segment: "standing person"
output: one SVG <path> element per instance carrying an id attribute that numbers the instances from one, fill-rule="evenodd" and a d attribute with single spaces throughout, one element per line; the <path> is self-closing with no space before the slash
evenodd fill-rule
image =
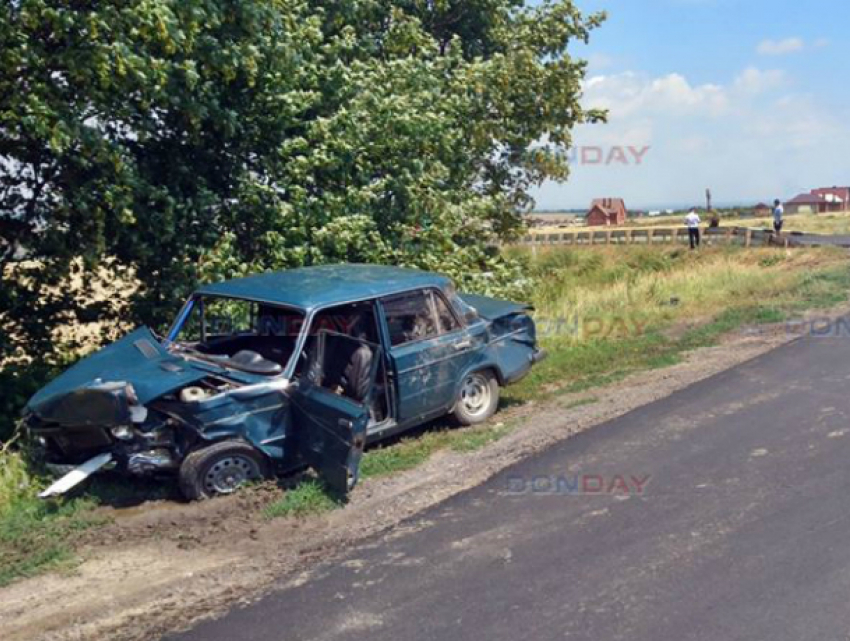
<path id="1" fill-rule="evenodd" d="M 781 233 L 782 228 L 783 224 L 784 209 L 779 199 L 774 200 L 773 220 L 774 218 L 774 229 L 777 236 Z"/>
<path id="2" fill-rule="evenodd" d="M 712 211 L 711 216 L 709 222 L 709 228 L 715 229 L 720 227 L 720 216 L 716 211 Z"/>
<path id="3" fill-rule="evenodd" d="M 690 247 L 692 250 L 700 246 L 700 231 L 699 226 L 701 222 L 699 215 L 698 215 L 695 207 L 692 207 L 685 218 L 685 223 L 688 229 Z"/>

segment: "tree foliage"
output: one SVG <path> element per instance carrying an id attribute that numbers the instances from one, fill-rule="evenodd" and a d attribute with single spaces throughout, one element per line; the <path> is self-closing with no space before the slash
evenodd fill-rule
<path id="1" fill-rule="evenodd" d="M 568 54 L 569 43 L 586 40 L 603 16 L 583 16 L 569 0 L 549 0 L 532 9 L 516 0 L 17 0 L 0 5 L 0 321 L 0 364 L 21 353 L 38 356 L 39 368 L 58 361 L 55 330 L 60 323 L 95 317 L 110 323 L 108 308 L 82 308 L 64 285 L 75 268 L 82 279 L 106 258 L 139 281 L 127 319 L 160 326 L 199 278 L 218 278 L 256 270 L 337 261 L 387 262 L 437 269 L 480 291 L 519 293 L 523 275 L 488 248 L 492 241 L 516 233 L 533 184 L 568 175 L 565 162 L 529 163 L 525 153 L 532 142 L 569 147 L 572 126 L 603 117 L 579 104 L 585 64 Z M 20 380 L 4 369 L 6 388 Z"/>

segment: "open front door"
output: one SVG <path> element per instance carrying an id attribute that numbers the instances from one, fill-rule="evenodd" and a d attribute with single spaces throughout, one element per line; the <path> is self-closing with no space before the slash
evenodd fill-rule
<path id="1" fill-rule="evenodd" d="M 308 354 L 309 364 L 305 374 L 293 390 L 292 397 L 297 448 L 303 459 L 319 473 L 331 490 L 344 496 L 358 481 L 360 461 L 364 450 L 376 375 L 381 354 L 379 346 L 345 335 L 321 330 Z"/>

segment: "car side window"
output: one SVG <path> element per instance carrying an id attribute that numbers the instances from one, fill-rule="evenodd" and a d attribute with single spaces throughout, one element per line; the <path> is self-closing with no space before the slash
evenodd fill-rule
<path id="1" fill-rule="evenodd" d="M 442 297 L 436 292 L 432 290 L 431 294 L 435 309 L 439 326 L 440 333 L 450 333 L 460 329 L 460 324 Z"/>
<path id="2" fill-rule="evenodd" d="M 439 332 L 435 322 L 429 291 L 418 290 L 395 296 L 382 300 L 388 326 L 391 345 L 396 346 L 430 337 L 437 336 Z"/>

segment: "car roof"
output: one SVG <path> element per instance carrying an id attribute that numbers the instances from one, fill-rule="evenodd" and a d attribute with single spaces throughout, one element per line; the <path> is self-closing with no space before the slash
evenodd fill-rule
<path id="1" fill-rule="evenodd" d="M 301 308 L 307 310 L 382 296 L 417 288 L 432 287 L 444 288 L 451 283 L 449 279 L 438 274 L 412 269 L 387 266 L 356 264 L 340 264 L 300 268 L 277 272 L 270 272 L 203 286 L 196 290 L 196 295 L 207 295 L 240 298 Z"/>

